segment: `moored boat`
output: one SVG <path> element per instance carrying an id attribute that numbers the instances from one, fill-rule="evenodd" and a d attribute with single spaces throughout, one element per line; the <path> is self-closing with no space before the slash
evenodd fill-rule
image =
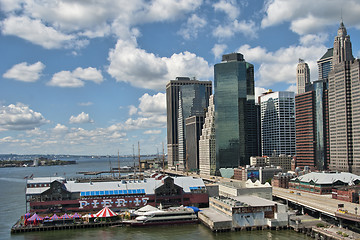
<path id="1" fill-rule="evenodd" d="M 125 223 L 131 226 L 143 226 L 156 225 L 179 224 L 198 223 L 198 218 L 196 214 L 192 208 L 180 207 L 175 207 L 164 210 L 162 210 L 155 208 L 145 212 L 141 213 L 137 213 L 138 216 L 133 220 L 125 221 Z"/>

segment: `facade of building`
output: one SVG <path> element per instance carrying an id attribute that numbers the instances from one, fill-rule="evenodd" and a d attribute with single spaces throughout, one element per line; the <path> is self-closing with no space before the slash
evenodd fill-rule
<path id="1" fill-rule="evenodd" d="M 242 54 L 238 53 L 223 55 L 222 62 L 214 65 L 215 109 L 216 148 L 216 154 L 217 168 L 232 168 L 249 164 L 250 156 L 254 156 L 258 155 L 257 142 L 257 127 L 255 105 L 254 82 L 254 69 L 253 65 L 245 61 Z"/>
<path id="2" fill-rule="evenodd" d="M 174 166 L 178 166 L 183 169 L 185 168 L 186 152 L 186 126 L 185 119 L 192 116 L 205 116 L 205 109 L 207 109 L 209 97 L 212 92 L 212 81 L 204 81 L 192 80 L 187 77 L 177 77 L 176 80 L 171 80 L 166 86 L 167 125 L 167 138 L 168 160 L 168 164 L 170 167 Z"/>
<path id="3" fill-rule="evenodd" d="M 328 79 L 328 75 L 332 68 L 333 50 L 333 48 L 329 48 L 326 53 L 317 61 L 318 67 L 319 80 L 324 80 Z"/>
<path id="4" fill-rule="evenodd" d="M 246 181 L 242 181 L 234 180 L 231 182 L 221 182 L 219 185 L 219 196 L 233 197 L 245 195 L 251 195 L 270 200 L 272 200 L 272 188 L 270 184 L 268 183 L 262 184 L 258 181 L 252 182 L 250 179 Z"/>
<path id="5" fill-rule="evenodd" d="M 360 186 L 346 186 L 344 187 L 339 187 L 333 188 L 332 193 L 332 198 L 348 202 L 357 203 L 359 203 Z"/>
<path id="6" fill-rule="evenodd" d="M 287 188 L 285 189 L 289 188 L 289 184 L 290 180 L 294 178 L 295 176 L 295 174 L 289 173 L 279 173 L 273 177 L 271 183 L 272 186 L 274 187 Z"/>
<path id="7" fill-rule="evenodd" d="M 128 180 L 101 182 L 87 182 L 67 181 L 63 178 L 35 178 L 27 181 L 26 198 L 28 209 L 32 212 L 72 212 L 85 211 L 89 212 L 99 210 L 106 206 L 116 210 L 128 208 L 136 209 L 146 205 L 158 206 L 160 203 L 164 206 L 197 205 L 205 207 L 208 203 L 208 196 L 204 182 L 200 178 L 184 177 L 174 178 L 162 175 L 151 178 L 140 180 Z"/>
<path id="8" fill-rule="evenodd" d="M 295 133 L 295 93 L 287 91 L 281 91 L 269 93 L 260 97 L 261 115 L 262 152 L 262 156 L 270 156 L 273 154 L 295 155 L 295 140 L 296 142 Z"/>
<path id="9" fill-rule="evenodd" d="M 297 66 L 296 82 L 297 86 L 297 94 L 301 94 L 305 92 L 305 88 L 306 84 L 310 83 L 310 70 L 308 65 L 303 59 L 299 59 L 299 62 Z"/>
<path id="10" fill-rule="evenodd" d="M 204 122 L 204 116 L 191 116 L 193 117 L 186 118 L 186 155 L 187 153 L 186 160 L 186 168 L 191 171 L 198 171 L 200 166 L 199 165 L 199 140 L 201 135 L 202 129 Z"/>
<path id="11" fill-rule="evenodd" d="M 291 170 L 291 162 L 293 158 L 291 155 L 287 155 L 281 154 L 282 155 L 274 156 L 274 155 L 270 157 L 268 156 L 261 156 L 251 157 L 250 160 L 250 165 L 255 167 L 259 167 L 272 166 L 278 167 L 278 166 L 282 168 L 283 172 L 286 172 Z"/>
<path id="12" fill-rule="evenodd" d="M 234 179 L 239 180 L 246 181 L 250 179 L 254 182 L 254 181 L 258 180 L 263 184 L 271 179 L 277 174 L 282 172 L 284 171 L 280 168 L 265 166 L 267 167 L 249 167 L 235 168 L 234 171 Z"/>
<path id="13" fill-rule="evenodd" d="M 328 169 L 329 161 L 329 137 L 328 114 L 328 94 L 327 79 L 323 80 L 320 80 L 307 84 L 305 93 L 297 95 L 295 98 L 296 118 L 296 167 L 304 168 L 305 166 L 314 167 L 318 170 L 322 171 Z"/>
<path id="14" fill-rule="evenodd" d="M 353 58 L 350 38 L 342 21 L 334 41 L 332 68 L 328 75 L 329 83 L 329 88 L 328 92 L 329 98 L 329 121 L 330 155 L 330 164 L 329 168 L 333 170 L 350 172 L 360 174 L 360 60 Z"/>
<path id="15" fill-rule="evenodd" d="M 291 179 L 289 183 L 289 188 L 318 194 L 332 194 L 332 188 L 352 185 L 356 185 L 360 183 L 360 177 L 354 174 L 346 172 L 329 172 L 331 173 L 323 172 L 313 172 Z"/>
<path id="16" fill-rule="evenodd" d="M 199 213 L 200 220 L 210 227 L 213 230 L 234 230 L 249 227 L 262 227 L 266 226 L 271 227 L 276 227 L 287 226 L 288 220 L 287 206 L 276 202 L 253 196 L 248 196 L 228 197 L 220 196 L 220 197 L 209 198 L 209 209 L 206 210 Z M 223 222 L 222 226 L 216 226 L 219 222 Z M 213 216 L 217 216 L 217 219 L 213 219 Z"/>
<path id="17" fill-rule="evenodd" d="M 204 122 L 199 142 L 199 157 L 200 173 L 207 175 L 216 175 L 217 168 L 216 163 L 216 156 L 215 133 L 215 114 L 214 97 L 215 96 L 211 95 L 209 101 L 209 105 Z"/>

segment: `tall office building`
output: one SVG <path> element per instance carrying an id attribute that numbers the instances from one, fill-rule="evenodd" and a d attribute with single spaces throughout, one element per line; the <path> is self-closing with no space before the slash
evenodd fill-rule
<path id="1" fill-rule="evenodd" d="M 215 134 L 215 112 L 214 99 L 214 95 L 211 95 L 210 97 L 208 110 L 207 111 L 199 142 L 199 166 L 201 174 L 210 175 L 216 175 L 216 169 L 217 171 L 216 162 L 216 157 Z"/>
<path id="2" fill-rule="evenodd" d="M 303 59 L 299 59 L 299 62 L 297 66 L 296 82 L 297 84 L 297 94 L 300 94 L 305 92 L 305 87 L 310 81 L 310 70 L 308 65 Z"/>
<path id="3" fill-rule="evenodd" d="M 224 168 L 228 167 L 232 168 L 249 164 L 250 156 L 256 156 L 258 152 L 257 143 L 255 101 L 254 88 L 254 69 L 253 65 L 245 61 L 242 54 L 238 53 L 223 55 L 221 63 L 215 64 L 214 68 L 215 102 L 215 119 L 216 141 L 216 154 L 217 168 Z"/>
<path id="4" fill-rule="evenodd" d="M 287 91 L 281 91 L 277 92 L 273 92 L 265 94 L 260 97 L 261 119 L 262 152 L 262 156 L 281 155 L 279 154 L 291 155 L 295 155 L 295 117 L 295 93 Z"/>
<path id="5" fill-rule="evenodd" d="M 342 21 L 334 41 L 332 64 L 332 70 L 328 73 L 329 87 L 329 122 L 330 144 L 330 170 L 346 171 L 358 174 L 360 173 L 360 76 L 360 63 L 359 59 L 354 59 L 352 52 L 352 48 L 350 38 Z"/>
<path id="6" fill-rule="evenodd" d="M 168 166 L 179 166 L 179 168 L 183 169 L 187 166 L 185 162 L 187 157 L 186 148 L 187 150 L 186 141 L 186 119 L 192 116 L 205 116 L 205 109 L 207 108 L 209 101 L 209 97 L 212 93 L 212 81 L 206 81 L 192 80 L 187 77 L 177 77 L 175 80 L 171 80 L 166 86 L 167 121 L 167 138 L 168 160 Z M 197 147 L 195 146 L 187 146 L 190 147 Z"/>
<path id="7" fill-rule="evenodd" d="M 327 82 L 326 79 L 320 80 L 307 84 L 305 93 L 299 94 L 295 97 L 296 121 L 296 167 L 304 168 L 305 166 L 314 167 L 318 170 L 325 170 L 328 168 L 329 160 L 328 117 L 328 97 Z"/>

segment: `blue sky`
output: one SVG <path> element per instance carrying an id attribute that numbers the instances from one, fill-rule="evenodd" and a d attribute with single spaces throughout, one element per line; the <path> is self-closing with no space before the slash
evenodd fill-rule
<path id="1" fill-rule="evenodd" d="M 360 4 L 359 0 L 264 0 L 102 0 L 85 1 L 81 0 L 0 0 L 0 153 L 35 154 L 80 154 L 93 155 L 132 154 L 132 147 L 140 141 L 141 153 L 150 154 L 162 151 L 162 142 L 166 146 L 166 119 L 165 86 L 168 81 L 179 76 L 195 77 L 201 80 L 213 80 L 213 65 L 221 61 L 222 54 L 237 52 L 244 54 L 245 60 L 255 65 L 255 82 L 257 94 L 270 88 L 274 91 L 285 90 L 295 90 L 295 75 L 298 59 L 302 58 L 310 65 L 312 81 L 318 79 L 316 61 L 332 46 L 342 15 L 353 45 L 353 55 L 358 58 L 360 54 L 360 22 L 359 18 Z"/>

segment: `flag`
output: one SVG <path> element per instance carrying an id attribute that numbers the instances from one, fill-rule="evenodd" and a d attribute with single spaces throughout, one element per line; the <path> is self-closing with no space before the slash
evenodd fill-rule
<path id="1" fill-rule="evenodd" d="M 25 176 L 24 179 L 28 179 L 28 176 Z"/>
<path id="2" fill-rule="evenodd" d="M 33 178 L 34 174 L 31 174 L 29 178 L 31 178 L 29 179 Z"/>

